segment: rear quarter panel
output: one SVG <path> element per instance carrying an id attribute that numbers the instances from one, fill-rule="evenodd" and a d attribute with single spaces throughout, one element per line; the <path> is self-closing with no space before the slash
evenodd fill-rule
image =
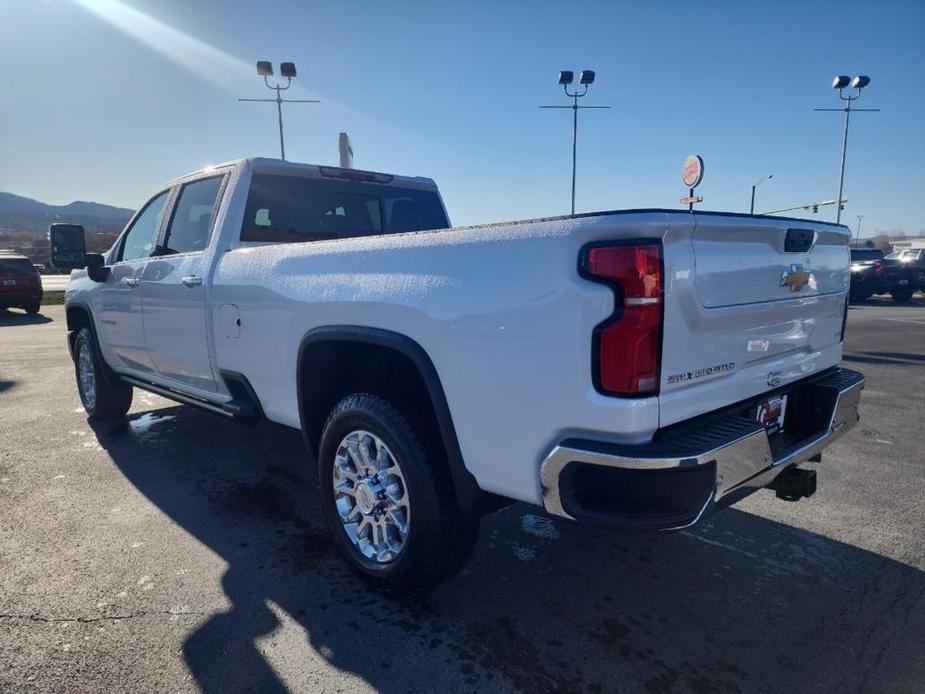
<path id="1" fill-rule="evenodd" d="M 658 424 L 658 398 L 624 400 L 598 395 L 591 382 L 591 337 L 594 327 L 612 312 L 613 298 L 610 288 L 579 278 L 577 265 L 580 247 L 590 241 L 625 238 L 661 238 L 667 227 L 665 213 L 639 213 L 365 238 L 235 249 L 222 255 L 214 272 L 214 324 L 224 304 L 236 305 L 242 325 L 238 339 L 215 335 L 218 364 L 248 376 L 269 419 L 298 428 L 296 377 L 299 344 L 308 331 L 324 325 L 368 326 L 404 334 L 422 346 L 433 362 L 444 389 L 466 465 L 484 490 L 540 504 L 539 467 L 550 447 L 567 436 L 580 435 L 630 442 L 648 441 Z"/>

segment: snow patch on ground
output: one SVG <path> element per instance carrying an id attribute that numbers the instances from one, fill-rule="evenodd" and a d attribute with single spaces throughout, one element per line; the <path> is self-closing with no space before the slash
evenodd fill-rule
<path id="1" fill-rule="evenodd" d="M 176 419 L 176 415 L 160 415 L 150 412 L 142 415 L 136 419 L 129 422 L 129 426 L 134 434 L 142 436 L 150 433 L 151 428 L 156 424 Z"/>
<path id="2" fill-rule="evenodd" d="M 550 518 L 529 514 L 521 517 L 521 528 L 523 532 L 543 539 L 552 540 L 558 539 L 561 535 L 560 531 Z"/>

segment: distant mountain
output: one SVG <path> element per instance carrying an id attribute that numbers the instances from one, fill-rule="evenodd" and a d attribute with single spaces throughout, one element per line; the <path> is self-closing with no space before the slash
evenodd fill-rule
<path id="1" fill-rule="evenodd" d="M 0 192 L 0 212 L 11 211 L 36 212 L 50 214 L 74 214 L 113 219 L 124 219 L 131 216 L 133 210 L 108 205 L 94 202 L 80 201 L 75 201 L 65 205 L 51 205 L 29 198 L 5 192 Z"/>
<path id="2" fill-rule="evenodd" d="M 49 224 L 57 222 L 65 222 L 83 224 L 90 231 L 108 231 L 121 229 L 134 212 L 129 209 L 116 207 L 95 202 L 77 201 L 64 205 L 49 205 L 33 199 L 5 192 L 0 192 L 0 229 L 7 231 L 39 232 L 45 233 Z"/>

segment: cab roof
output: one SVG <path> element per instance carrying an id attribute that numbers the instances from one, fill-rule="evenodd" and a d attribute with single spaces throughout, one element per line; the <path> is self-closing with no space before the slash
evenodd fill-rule
<path id="1" fill-rule="evenodd" d="M 180 177 L 166 185 L 171 186 L 186 179 L 206 173 L 230 168 L 247 169 L 257 172 L 278 175 L 291 175 L 318 178 L 328 178 L 390 184 L 408 188 L 437 191 L 437 186 L 434 180 L 426 177 L 413 177 L 355 169 L 346 169 L 339 167 L 295 162 L 272 158 L 250 157 L 208 166 Z"/>

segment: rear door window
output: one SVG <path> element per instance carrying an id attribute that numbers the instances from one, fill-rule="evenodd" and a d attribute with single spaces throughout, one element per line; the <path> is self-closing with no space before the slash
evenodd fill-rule
<path id="1" fill-rule="evenodd" d="M 241 234 L 241 241 L 264 242 L 303 242 L 445 228 L 449 225 L 437 192 L 382 184 L 263 174 L 256 173 L 252 177 Z"/>
<path id="2" fill-rule="evenodd" d="M 214 212 L 223 180 L 223 176 L 215 176 L 185 184 L 181 188 L 162 247 L 159 252 L 162 255 L 203 251 L 208 245 Z"/>

